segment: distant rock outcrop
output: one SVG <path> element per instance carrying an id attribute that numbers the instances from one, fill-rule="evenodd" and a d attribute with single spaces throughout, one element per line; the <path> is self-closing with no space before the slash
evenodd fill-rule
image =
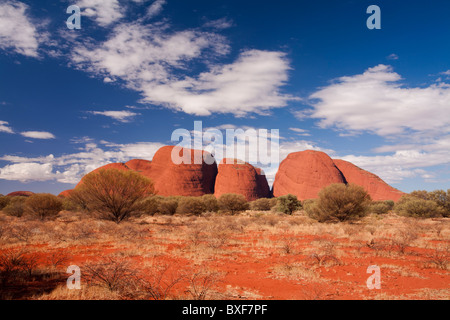
<path id="1" fill-rule="evenodd" d="M 69 197 L 73 190 L 74 189 L 70 189 L 68 190 L 63 191 L 57 196 L 61 198 L 65 198 Z"/>
<path id="2" fill-rule="evenodd" d="M 352 183 L 363 187 L 369 194 L 374 201 L 385 200 L 389 200 L 398 201 L 404 193 L 394 188 L 389 185 L 376 175 L 364 170 L 349 162 L 342 160 L 334 159 L 333 161 L 338 168 L 344 175 L 348 183 Z"/>
<path id="3" fill-rule="evenodd" d="M 234 159 L 225 159 L 218 165 L 218 173 L 215 185 L 215 196 L 218 197 L 223 194 L 232 193 L 241 194 L 245 196 L 248 201 L 252 201 L 259 198 L 270 197 L 270 190 L 265 175 L 261 174 L 261 169 L 255 167 L 250 164 Z"/>
<path id="4" fill-rule="evenodd" d="M 288 194 L 296 195 L 299 200 L 312 199 L 317 197 L 319 191 L 323 188 L 334 183 L 346 183 L 344 176 L 335 165 L 332 159 L 325 153 L 318 151 L 306 150 L 289 154 L 281 163 L 277 172 L 273 186 L 273 195 L 277 197 Z"/>
<path id="5" fill-rule="evenodd" d="M 217 164 L 213 159 L 211 165 L 204 162 L 204 157 L 212 157 L 209 153 L 205 151 L 193 150 L 184 148 L 179 150 L 179 154 L 185 159 L 185 163 L 177 164 L 172 161 L 172 151 L 177 147 L 171 146 L 166 146 L 161 148 L 156 152 L 150 165 L 148 166 L 149 170 L 144 171 L 141 173 L 152 179 L 155 185 L 155 189 L 159 195 L 166 196 L 176 195 L 185 196 L 201 196 L 205 194 L 210 194 L 214 193 L 214 186 L 217 173 Z M 200 155 L 202 157 L 195 162 L 196 155 Z M 186 164 L 190 159 L 190 163 Z"/>
<path id="6" fill-rule="evenodd" d="M 29 197 L 33 195 L 34 193 L 35 192 L 27 191 L 14 191 L 16 192 L 12 192 L 6 195 L 11 197 L 18 196 Z"/>

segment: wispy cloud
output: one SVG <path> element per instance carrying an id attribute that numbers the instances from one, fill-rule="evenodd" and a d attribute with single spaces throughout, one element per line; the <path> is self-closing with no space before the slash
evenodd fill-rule
<path id="1" fill-rule="evenodd" d="M 229 28 L 233 26 L 233 22 L 231 19 L 225 18 L 220 18 L 222 19 L 213 20 L 209 21 L 204 24 L 204 27 L 209 28 L 220 30 Z"/>
<path id="2" fill-rule="evenodd" d="M 38 139 L 55 139 L 55 137 L 52 133 L 43 131 L 28 131 L 24 132 L 21 132 L 20 134 L 25 137 L 29 138 Z"/>
<path id="3" fill-rule="evenodd" d="M 109 117 L 123 123 L 130 122 L 136 115 L 140 114 L 136 113 L 130 111 L 125 110 L 121 111 L 89 111 L 89 113 L 96 115 L 100 115 L 104 116 Z"/>
<path id="4" fill-rule="evenodd" d="M 109 1 L 101 0 L 81 0 L 75 3 L 83 10 L 81 15 L 88 17 L 96 22 L 99 26 L 105 27 L 119 20 L 124 16 L 124 12 L 125 8 L 121 7 L 118 0 L 107 0 Z"/>
<path id="5" fill-rule="evenodd" d="M 12 49 L 17 53 L 27 56 L 34 57 L 38 57 L 38 48 L 44 34 L 39 34 L 34 23 L 33 24 L 27 14 L 28 9 L 28 5 L 18 1 L 9 0 L 0 2 L 0 49 Z"/>
<path id="6" fill-rule="evenodd" d="M 10 134 L 14 133 L 14 132 L 9 125 L 9 123 L 5 121 L 0 121 L 0 132 L 12 133 Z"/>

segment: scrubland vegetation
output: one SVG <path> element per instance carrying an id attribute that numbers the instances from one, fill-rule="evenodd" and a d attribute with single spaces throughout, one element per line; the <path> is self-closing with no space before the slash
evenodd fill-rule
<path id="1" fill-rule="evenodd" d="M 417 191 L 405 196 L 395 204 L 391 201 L 372 201 L 362 188 L 352 185 L 331 185 L 321 191 L 317 200 L 300 201 L 293 195 L 247 202 L 241 195 L 225 194 L 217 199 L 212 195 L 197 197 L 163 197 L 156 194 L 151 181 L 144 179 L 137 180 L 129 174 L 112 171 L 83 180 L 82 188 L 66 199 L 47 194 L 36 194 L 30 197 L 0 197 L 0 299 L 309 299 L 449 299 L 450 219 L 450 191 Z M 366 286 L 368 265 L 379 265 L 382 275 L 382 290 L 369 290 Z M 66 268 L 75 264 L 82 269 L 81 290 L 68 290 Z"/>

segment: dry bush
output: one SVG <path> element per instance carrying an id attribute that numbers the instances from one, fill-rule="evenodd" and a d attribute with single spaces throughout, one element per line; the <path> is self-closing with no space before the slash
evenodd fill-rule
<path id="1" fill-rule="evenodd" d="M 450 248 L 448 244 L 446 247 L 438 247 L 433 250 L 431 254 L 427 254 L 426 256 L 427 260 L 428 263 L 435 266 L 439 269 L 444 270 L 448 270 L 448 268 L 450 257 Z"/>
<path id="2" fill-rule="evenodd" d="M 142 205 L 142 209 L 141 209 L 144 214 L 152 215 L 152 216 L 156 214 L 158 212 L 159 206 L 160 203 L 163 198 L 163 197 L 154 195 L 156 196 L 154 196 L 148 197 L 143 200 Z"/>
<path id="3" fill-rule="evenodd" d="M 167 215 L 173 215 L 176 213 L 178 206 L 178 200 L 174 198 L 168 198 L 164 200 L 163 200 L 159 203 L 158 210 L 160 214 Z"/>
<path id="4" fill-rule="evenodd" d="M 46 258 L 48 263 L 49 264 L 54 268 L 56 269 L 65 266 L 70 259 L 71 259 L 71 255 L 70 255 L 62 250 L 58 250 L 48 254 Z"/>
<path id="5" fill-rule="evenodd" d="M 17 284 L 18 282 L 22 282 L 31 277 L 36 269 L 39 263 L 38 258 L 36 254 L 30 253 L 24 250 L 7 250 L 0 254 L 0 289 L 8 286 Z"/>
<path id="6" fill-rule="evenodd" d="M 43 221 L 43 220 L 56 217 L 63 207 L 63 203 L 61 199 L 51 194 L 34 194 L 28 198 L 25 202 L 25 212 L 31 216 L 35 217 Z"/>
<path id="7" fill-rule="evenodd" d="M 13 239 L 22 242 L 28 243 L 34 236 L 41 232 L 42 224 L 32 221 L 25 221 L 27 222 L 17 221 L 19 222 L 10 223 L 6 231 L 6 238 Z"/>
<path id="8" fill-rule="evenodd" d="M 123 171 L 115 169 L 101 170 L 90 173 L 83 178 L 81 186 L 71 193 L 70 198 L 75 199 L 81 198 L 87 207 L 91 212 L 98 212 L 108 219 L 118 223 L 132 215 L 142 210 L 142 200 L 155 193 L 154 189 L 153 182 L 149 179 L 134 171 Z"/>
<path id="9" fill-rule="evenodd" d="M 413 196 L 409 195 L 405 195 L 395 204 L 395 211 L 399 214 L 404 216 L 420 218 L 424 218 L 441 217 L 446 211 L 441 207 L 433 200 L 427 200 Z"/>
<path id="10" fill-rule="evenodd" d="M 0 196 L 0 210 L 4 210 L 2 209 L 5 208 L 9 203 L 11 199 L 11 197 L 3 196 L 4 195 Z"/>
<path id="11" fill-rule="evenodd" d="M 418 234 L 416 230 L 412 229 L 405 229 L 403 230 L 399 230 L 392 240 L 391 241 L 391 249 L 396 251 L 401 254 L 404 254 L 407 248 L 411 247 L 414 241 L 418 239 Z"/>
<path id="12" fill-rule="evenodd" d="M 218 212 L 219 208 L 219 204 L 217 198 L 212 194 L 206 194 L 205 196 L 204 194 L 201 198 L 205 207 L 205 212 Z"/>
<path id="13" fill-rule="evenodd" d="M 365 216 L 371 201 L 369 194 L 363 189 L 365 188 L 352 184 L 348 185 L 342 184 L 333 184 L 324 188 L 319 192 L 317 200 L 306 209 L 307 214 L 312 218 L 317 220 L 320 222 L 335 221 L 345 221 L 354 220 Z"/>
<path id="14" fill-rule="evenodd" d="M 220 282 L 223 275 L 221 273 L 208 271 L 202 271 L 192 274 L 188 279 L 189 283 L 189 287 L 186 291 L 191 297 L 194 300 L 206 300 L 208 296 L 216 285 Z"/>
<path id="15" fill-rule="evenodd" d="M 21 196 L 16 196 L 14 197 L 7 197 L 10 198 L 10 199 L 7 205 L 3 208 L 3 212 L 8 215 L 11 216 L 20 217 L 24 214 L 25 208 L 25 202 L 28 198 Z"/>
<path id="16" fill-rule="evenodd" d="M 174 286 L 184 279 L 185 275 L 177 271 L 175 272 L 170 272 L 171 268 L 169 264 L 161 264 L 154 266 L 150 269 L 146 278 L 140 280 L 139 285 L 143 295 L 145 299 L 160 300 L 165 300 L 173 296 L 173 292 Z"/>
<path id="17" fill-rule="evenodd" d="M 320 266 L 329 266 L 342 265 L 342 262 L 337 258 L 336 253 L 336 243 L 335 243 L 331 241 L 319 240 L 319 248 L 312 253 L 310 257 L 312 258 L 312 260 Z"/>
<path id="18" fill-rule="evenodd" d="M 138 271 L 132 266 L 130 262 L 122 258 L 110 256 L 107 257 L 98 262 L 93 262 L 87 263 L 82 267 L 83 275 L 89 285 L 103 287 L 112 292 L 125 292 L 130 284 L 131 283 L 139 279 Z"/>
<path id="19" fill-rule="evenodd" d="M 219 197 L 218 201 L 220 209 L 226 212 L 230 212 L 233 214 L 235 214 L 239 212 L 244 211 L 248 209 L 248 203 L 246 199 L 243 195 L 239 194 L 224 194 Z"/>
<path id="20" fill-rule="evenodd" d="M 250 202 L 250 204 L 249 205 L 251 210 L 260 211 L 270 211 L 272 207 L 271 204 L 271 199 L 265 198 L 261 198 Z"/>
<path id="21" fill-rule="evenodd" d="M 177 209 L 176 213 L 187 215 L 185 214 L 200 215 L 207 210 L 203 200 L 199 197 L 182 197 L 178 203 Z"/>
<path id="22" fill-rule="evenodd" d="M 442 210 L 442 214 L 446 217 L 450 217 L 450 190 L 449 188 L 446 192 L 443 190 L 437 190 L 430 192 L 424 190 L 414 191 L 409 194 L 413 197 L 414 197 L 425 200 L 431 200 L 437 203 L 437 204 Z"/>

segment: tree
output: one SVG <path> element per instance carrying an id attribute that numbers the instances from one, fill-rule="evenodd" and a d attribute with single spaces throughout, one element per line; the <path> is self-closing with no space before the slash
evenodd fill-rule
<path id="1" fill-rule="evenodd" d="M 126 171 L 114 169 L 103 169 L 89 174 L 83 178 L 82 183 L 70 197 L 75 196 L 85 204 L 90 212 L 97 212 L 114 222 L 119 223 L 126 218 L 142 209 L 142 203 L 144 198 L 155 194 L 153 182 L 149 179 L 134 171 Z"/>
<path id="2" fill-rule="evenodd" d="M 57 216 L 62 209 L 63 208 L 63 204 L 62 200 L 54 195 L 46 193 L 39 194 L 34 194 L 25 200 L 25 212 L 42 220 L 53 217 Z"/>
<path id="3" fill-rule="evenodd" d="M 301 209 L 301 203 L 297 198 L 295 195 L 289 194 L 287 195 L 278 197 L 277 200 L 278 207 L 278 211 L 291 215 L 294 211 Z"/>

